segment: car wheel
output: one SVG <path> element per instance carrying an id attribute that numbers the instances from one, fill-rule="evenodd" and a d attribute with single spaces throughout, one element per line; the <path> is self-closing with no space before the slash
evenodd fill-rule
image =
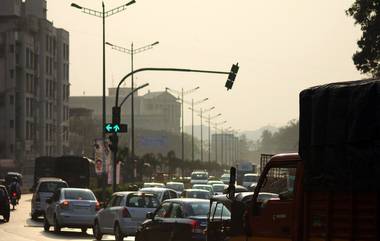
<path id="1" fill-rule="evenodd" d="M 86 234 L 87 230 L 87 228 L 81 228 L 81 232 L 84 234 Z"/>
<path id="2" fill-rule="evenodd" d="M 123 235 L 121 230 L 119 224 L 116 224 L 114 230 L 115 240 L 118 241 L 123 241 L 124 237 L 124 235 Z"/>
<path id="3" fill-rule="evenodd" d="M 35 221 L 37 221 L 39 216 L 35 213 L 34 212 L 31 216 L 31 219 Z"/>
<path id="4" fill-rule="evenodd" d="M 48 232 L 50 227 L 50 226 L 46 217 L 44 219 L 44 231 Z"/>
<path id="5" fill-rule="evenodd" d="M 54 232 L 56 233 L 60 233 L 61 229 L 60 225 L 59 225 L 57 220 L 55 216 L 54 219 Z"/>
<path id="6" fill-rule="evenodd" d="M 3 216 L 3 218 L 5 222 L 9 222 L 10 218 L 10 213 L 9 212 Z"/>
<path id="7" fill-rule="evenodd" d="M 100 227 L 98 223 L 98 221 L 96 221 L 93 227 L 93 233 L 96 240 L 101 240 L 103 235 L 101 232 Z"/>

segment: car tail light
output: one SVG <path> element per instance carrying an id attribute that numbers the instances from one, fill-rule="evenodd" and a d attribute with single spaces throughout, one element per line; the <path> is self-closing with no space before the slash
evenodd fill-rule
<path id="1" fill-rule="evenodd" d="M 100 204 L 98 201 L 96 203 L 95 210 L 98 211 L 101 209 Z"/>
<path id="2" fill-rule="evenodd" d="M 192 229 L 192 233 L 203 233 L 203 231 L 201 227 L 199 222 L 195 220 L 193 220 L 191 221 Z"/>
<path id="3" fill-rule="evenodd" d="M 68 208 L 69 204 L 69 201 L 65 200 L 64 200 L 60 203 L 60 207 L 63 208 Z"/>
<path id="4" fill-rule="evenodd" d="M 123 218 L 130 218 L 131 216 L 127 208 L 125 206 L 122 213 Z"/>
<path id="5" fill-rule="evenodd" d="M 13 197 L 16 197 L 17 195 L 16 191 L 15 193 L 14 191 L 12 194 Z"/>

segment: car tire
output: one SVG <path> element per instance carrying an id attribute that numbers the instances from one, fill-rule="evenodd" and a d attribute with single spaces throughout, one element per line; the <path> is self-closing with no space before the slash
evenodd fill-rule
<path id="1" fill-rule="evenodd" d="M 124 236 L 122 232 L 118 223 L 117 223 L 114 228 L 115 241 L 122 241 L 124 240 Z"/>
<path id="2" fill-rule="evenodd" d="M 39 216 L 35 213 L 32 213 L 31 218 L 32 220 L 37 221 Z"/>
<path id="3" fill-rule="evenodd" d="M 81 228 L 81 232 L 84 234 L 88 233 L 87 232 L 87 228 Z"/>
<path id="4" fill-rule="evenodd" d="M 95 223 L 93 227 L 93 234 L 95 239 L 99 241 L 102 239 L 103 234 L 101 232 L 100 227 L 98 221 L 95 221 Z"/>
<path id="5" fill-rule="evenodd" d="M 46 217 L 44 217 L 44 231 L 48 232 L 50 227 L 50 223 L 49 225 L 48 221 Z"/>
<path id="6" fill-rule="evenodd" d="M 56 233 L 60 233 L 61 229 L 60 225 L 59 225 L 57 220 L 55 216 L 54 219 L 54 232 Z"/>

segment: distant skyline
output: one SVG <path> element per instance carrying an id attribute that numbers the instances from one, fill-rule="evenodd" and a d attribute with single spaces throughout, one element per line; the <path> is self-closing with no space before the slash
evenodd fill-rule
<path id="1" fill-rule="evenodd" d="M 227 76 L 219 75 L 150 72 L 136 75 L 138 84 L 149 82 L 150 86 L 143 91 L 161 91 L 168 87 L 175 89 L 201 87 L 192 97 L 197 100 L 207 97 L 211 100 L 203 107 L 216 106 L 215 113 L 222 113 L 222 120 L 228 120 L 227 126 L 244 130 L 254 130 L 266 125 L 282 126 L 292 119 L 298 118 L 298 95 L 301 90 L 310 86 L 332 82 L 361 79 L 365 77 L 356 70 L 351 58 L 356 49 L 356 41 L 362 36 L 359 27 L 355 26 L 353 19 L 345 15 L 345 10 L 349 8 L 354 1 L 345 0 L 337 1 L 326 0 L 314 1 L 281 0 L 273 1 L 259 1 L 201 0 L 185 1 L 171 0 L 151 1 L 138 0 L 125 11 L 106 19 L 108 42 L 129 48 L 132 40 L 136 48 L 158 41 L 161 43 L 148 51 L 135 55 L 135 68 L 146 67 L 180 67 L 229 71 L 232 64 L 238 62 L 241 67 L 232 90 L 226 91 L 224 84 Z M 101 81 L 102 76 L 101 19 L 82 13 L 77 9 L 70 7 L 70 1 L 48 1 L 48 19 L 54 22 L 55 27 L 64 28 L 70 32 L 70 71 L 71 95 L 101 95 L 102 88 Z M 107 87 L 116 86 L 119 80 L 130 71 L 130 56 L 115 51 L 107 46 Z M 75 0 L 74 2 L 85 7 L 101 10 L 101 1 L 87 0 Z M 129 1 L 113 0 L 105 0 L 106 8 L 111 9 Z M 191 114 L 189 110 L 185 114 L 185 125 L 191 124 Z"/>

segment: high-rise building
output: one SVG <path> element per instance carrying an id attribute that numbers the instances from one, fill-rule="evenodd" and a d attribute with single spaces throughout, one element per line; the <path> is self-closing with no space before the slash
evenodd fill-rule
<path id="1" fill-rule="evenodd" d="M 14 159 L 20 169 L 31 166 L 34 158 L 42 155 L 55 156 L 65 154 L 68 150 L 69 124 L 69 33 L 63 29 L 55 28 L 46 16 L 47 6 L 46 0 L 1 0 L 0 15 L 0 134 L 0 159 Z"/>

